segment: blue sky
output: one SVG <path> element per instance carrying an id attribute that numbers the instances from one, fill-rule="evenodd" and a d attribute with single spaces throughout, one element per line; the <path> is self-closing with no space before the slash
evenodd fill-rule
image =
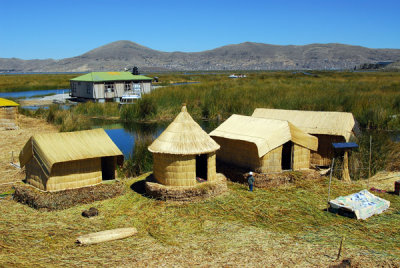
<path id="1" fill-rule="evenodd" d="M 97 47 L 119 40 L 129 40 L 156 50 L 194 52 L 211 49 L 229 44 L 235 44 L 248 41 L 282 45 L 301 45 L 313 43 L 340 43 L 365 46 L 372 48 L 400 48 L 400 0 L 312 0 L 294 1 L 290 0 L 262 1 L 250 0 L 244 1 L 228 0 L 169 1 L 147 0 L 138 1 L 134 0 L 35 0 L 1 0 L 0 5 L 0 58 L 15 57 L 25 59 L 61 58 L 77 56 Z"/>

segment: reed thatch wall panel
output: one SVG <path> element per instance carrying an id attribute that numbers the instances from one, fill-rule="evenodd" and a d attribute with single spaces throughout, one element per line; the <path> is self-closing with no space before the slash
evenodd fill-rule
<path id="1" fill-rule="evenodd" d="M 216 153 L 209 153 L 207 159 L 207 180 L 211 182 L 216 180 Z"/>
<path id="2" fill-rule="evenodd" d="M 26 163 L 26 179 L 28 183 L 44 191 L 55 191 L 79 188 L 94 185 L 99 183 L 102 181 L 101 158 L 90 159 L 77 161 L 58 163 L 54 165 L 50 175 L 47 175 L 45 171 L 41 167 L 35 156 Z"/>
<path id="3" fill-rule="evenodd" d="M 183 155 L 163 154 L 153 153 L 153 158 L 154 162 L 153 169 L 153 173 L 156 180 L 160 183 L 167 186 L 192 186 L 196 184 L 196 160 L 195 155 Z"/>
<path id="4" fill-rule="evenodd" d="M 246 168 L 252 170 L 257 170 L 260 166 L 260 159 L 258 155 L 258 150 L 255 144 L 253 143 L 240 140 L 235 140 L 223 138 L 222 137 L 212 136 L 212 137 L 220 146 L 220 150 L 218 150 L 216 155 L 218 160 L 226 163 L 233 164 L 239 167 Z"/>
<path id="5" fill-rule="evenodd" d="M 58 163 L 53 166 L 49 179 L 47 183 L 46 191 L 55 191 L 69 189 L 73 189 L 97 184 L 102 181 L 101 158 L 96 158 L 92 159 L 88 159 L 76 161 Z"/>
<path id="6" fill-rule="evenodd" d="M 25 168 L 26 170 L 26 182 L 36 187 L 37 188 L 45 191 L 48 178 L 44 171 L 40 166 L 36 159 L 37 158 L 32 157 L 26 164 Z"/>
<path id="7" fill-rule="evenodd" d="M 17 127 L 17 107 L 0 107 L 0 130 L 12 129 L 16 129 Z"/>
<path id="8" fill-rule="evenodd" d="M 282 158 L 282 146 L 278 146 L 280 147 L 276 148 L 265 155 L 259 160 L 261 164 L 257 171 L 263 173 L 281 172 L 282 170 L 282 166 L 281 162 Z"/>
<path id="9" fill-rule="evenodd" d="M 310 168 L 310 150 L 306 148 L 296 144 L 294 144 L 293 151 L 293 170 L 307 169 Z"/>
<path id="10" fill-rule="evenodd" d="M 334 151 L 332 145 L 332 143 L 339 142 L 345 142 L 345 141 L 344 137 L 340 136 L 328 135 L 323 135 L 317 134 L 313 136 L 316 136 L 318 139 L 318 148 L 317 152 L 312 151 L 311 154 L 311 164 L 319 166 L 329 166 L 334 155 Z"/>

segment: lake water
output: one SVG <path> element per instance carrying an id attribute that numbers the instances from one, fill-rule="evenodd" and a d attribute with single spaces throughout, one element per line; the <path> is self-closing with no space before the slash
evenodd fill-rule
<path id="1" fill-rule="evenodd" d="M 121 123 L 111 124 L 104 122 L 97 122 L 94 128 L 104 128 L 106 132 L 113 141 L 121 151 L 124 154 L 125 158 L 129 158 L 132 153 L 135 143 L 138 138 L 150 135 L 155 139 L 167 128 L 170 122 L 154 123 Z M 207 133 L 211 132 L 217 125 L 217 121 L 200 121 L 199 124 Z"/>
<path id="2" fill-rule="evenodd" d="M 0 98 L 24 98 L 28 99 L 33 97 L 37 98 L 36 97 L 44 96 L 50 94 L 60 94 L 64 93 L 65 94 L 69 93 L 69 89 L 51 89 L 49 90 L 40 90 L 30 91 L 10 92 L 1 92 L 0 94 Z"/>

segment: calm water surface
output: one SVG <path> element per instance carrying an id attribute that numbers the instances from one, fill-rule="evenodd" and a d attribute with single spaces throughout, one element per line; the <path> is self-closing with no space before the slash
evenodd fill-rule
<path id="1" fill-rule="evenodd" d="M 97 122 L 95 128 L 104 128 L 106 132 L 113 141 L 122 152 L 126 159 L 132 154 L 136 139 L 146 136 L 151 135 L 155 139 L 167 128 L 170 122 L 154 123 L 122 123 L 110 124 L 106 122 Z M 208 133 L 215 129 L 217 125 L 217 121 L 201 121 L 197 123 Z"/>

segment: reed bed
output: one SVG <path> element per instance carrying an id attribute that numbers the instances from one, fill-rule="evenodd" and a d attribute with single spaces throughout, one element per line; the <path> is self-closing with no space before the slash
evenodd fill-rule
<path id="1" fill-rule="evenodd" d="M 77 76 L 77 74 L 26 74 L 22 75 L 0 75 L 0 92 L 26 91 L 42 90 L 53 89 L 62 89 L 69 88 L 70 86 L 69 80 Z"/>

